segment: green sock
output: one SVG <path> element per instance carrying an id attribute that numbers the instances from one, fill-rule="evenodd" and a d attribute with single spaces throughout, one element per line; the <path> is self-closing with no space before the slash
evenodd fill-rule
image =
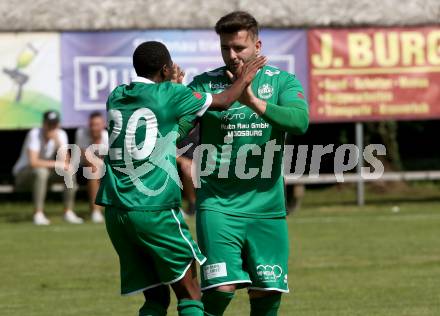
<path id="1" fill-rule="evenodd" d="M 204 303 L 205 311 L 205 315 L 210 316 L 221 316 L 224 312 L 232 299 L 234 295 L 234 292 L 226 292 L 214 290 L 209 290 L 204 292 L 202 298 L 202 302 Z"/>
<path id="2" fill-rule="evenodd" d="M 167 314 L 167 310 L 160 304 L 157 303 L 153 301 L 146 301 L 139 311 L 139 316 L 164 316 Z"/>
<path id="3" fill-rule="evenodd" d="M 204 314 L 204 310 L 203 303 L 199 301 L 187 299 L 184 299 L 180 300 L 177 307 L 179 316 L 203 316 Z"/>
<path id="4" fill-rule="evenodd" d="M 277 293 L 272 295 L 259 298 L 250 299 L 251 311 L 250 316 L 277 316 L 281 301 L 281 293 Z"/>

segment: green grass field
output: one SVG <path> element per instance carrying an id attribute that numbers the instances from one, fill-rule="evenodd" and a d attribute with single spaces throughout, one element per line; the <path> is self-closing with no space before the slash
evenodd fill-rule
<path id="1" fill-rule="evenodd" d="M 352 187 L 340 190 L 336 188 L 313 190 L 307 192 L 303 208 L 288 217 L 291 243 L 291 254 L 289 266 L 289 280 L 291 293 L 284 296 L 280 315 L 331 315 L 339 316 L 440 315 L 440 189 L 434 185 L 422 186 L 413 185 L 402 192 L 380 195 L 371 190 L 367 196 L 368 205 L 361 208 L 355 206 L 354 191 Z M 86 224 L 77 226 L 68 225 L 61 221 L 61 205 L 55 201 L 48 203 L 47 212 L 53 223 L 50 227 L 36 227 L 30 223 L 31 216 L 30 203 L 0 201 L 0 315 L 16 316 L 80 315 L 84 316 L 135 315 L 143 299 L 141 295 L 125 298 L 119 296 L 119 275 L 117 258 L 108 239 L 103 225 Z M 239 291 L 225 315 L 248 315 L 246 291 Z M 77 204 L 78 211 L 86 216 L 87 205 L 83 202 Z M 176 316 L 174 299 L 168 314 Z M 189 220 L 190 226 L 194 229 L 194 220 Z"/>

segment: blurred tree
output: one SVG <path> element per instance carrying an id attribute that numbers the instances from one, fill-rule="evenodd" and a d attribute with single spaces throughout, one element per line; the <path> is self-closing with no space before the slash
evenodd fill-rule
<path id="1" fill-rule="evenodd" d="M 387 151 L 385 168 L 398 171 L 398 170 L 402 170 L 402 163 L 399 149 L 398 136 L 398 122 L 394 121 L 382 121 L 380 122 L 371 122 L 365 123 L 365 127 L 364 144 L 379 143 L 385 145 Z"/>

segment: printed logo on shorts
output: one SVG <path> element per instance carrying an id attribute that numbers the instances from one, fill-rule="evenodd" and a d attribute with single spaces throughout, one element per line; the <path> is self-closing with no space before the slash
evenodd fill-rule
<path id="1" fill-rule="evenodd" d="M 264 282 L 276 282 L 283 275 L 283 271 L 281 267 L 278 265 L 258 265 L 256 268 L 257 274 L 259 281 Z"/>
<path id="2" fill-rule="evenodd" d="M 273 87 L 270 85 L 266 83 L 264 84 L 258 88 L 258 96 L 263 99 L 269 99 L 273 94 Z"/>
<path id="3" fill-rule="evenodd" d="M 212 264 L 204 266 L 203 268 L 204 276 L 205 280 L 213 279 L 214 278 L 223 277 L 227 276 L 226 262 L 222 262 L 220 263 Z"/>

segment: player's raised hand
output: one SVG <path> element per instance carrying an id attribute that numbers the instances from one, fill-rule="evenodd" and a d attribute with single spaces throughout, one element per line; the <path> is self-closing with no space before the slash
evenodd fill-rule
<path id="1" fill-rule="evenodd" d="M 262 68 L 267 62 L 267 57 L 263 56 L 259 56 L 243 64 L 238 67 L 235 75 L 238 81 L 238 79 L 239 79 L 243 80 L 246 84 L 250 84 L 255 76 L 258 70 Z"/>
<path id="2" fill-rule="evenodd" d="M 218 108 L 223 110 L 228 108 L 233 102 L 241 98 L 244 105 L 245 104 L 250 103 L 246 90 L 250 89 L 250 85 L 258 70 L 264 66 L 267 62 L 267 58 L 263 56 L 260 56 L 239 66 L 234 77 L 232 73 L 227 71 L 227 74 L 233 83 L 228 89 L 219 94 L 213 94 L 213 100 L 211 106 L 213 108 Z M 256 98 L 252 94 L 249 98 Z M 252 93 L 253 92 L 249 90 L 251 94 Z"/>
<path id="3" fill-rule="evenodd" d="M 185 73 L 180 67 L 178 64 L 174 63 L 173 66 L 173 74 L 171 80 L 171 82 L 180 83 L 180 85 L 183 81 L 185 74 Z"/>
<path id="4" fill-rule="evenodd" d="M 233 74 L 230 70 L 226 70 L 226 74 L 228 78 L 229 78 L 232 83 L 236 81 L 237 77 L 237 76 Z M 243 61 L 240 61 L 240 65 L 236 68 L 236 73 L 240 73 L 241 74 L 243 66 Z"/>
<path id="5" fill-rule="evenodd" d="M 249 105 L 253 103 L 256 98 L 252 90 L 251 86 L 251 82 L 255 75 L 258 70 L 266 64 L 267 58 L 263 56 L 260 56 L 244 64 L 243 63 L 237 67 L 236 75 L 233 75 L 228 69 L 226 72 L 227 75 L 231 81 L 231 82 L 235 82 L 238 78 L 242 78 L 246 82 L 247 86 L 246 86 L 238 100 L 242 104 Z"/>
<path id="6" fill-rule="evenodd" d="M 242 93 L 238 100 L 240 103 L 249 106 L 251 106 L 256 98 L 252 90 L 251 85 L 250 83 Z"/>

